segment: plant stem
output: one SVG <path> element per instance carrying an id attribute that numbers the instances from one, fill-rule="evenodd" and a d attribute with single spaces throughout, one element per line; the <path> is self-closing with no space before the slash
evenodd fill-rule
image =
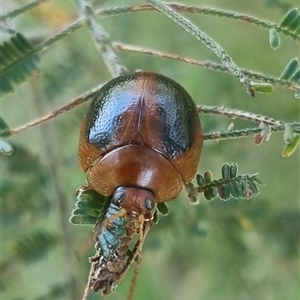
<path id="1" fill-rule="evenodd" d="M 224 108 L 226 107 L 208 106 L 197 106 L 197 108 L 198 112 L 203 114 L 210 115 L 217 115 L 222 116 L 233 119 L 237 118 L 242 119 L 248 120 L 257 123 L 263 123 L 270 126 L 284 126 L 285 123 L 282 121 L 276 120 L 272 118 L 265 116 L 252 113 L 234 109 Z"/>
<path id="2" fill-rule="evenodd" d="M 261 128 L 257 127 L 255 128 L 248 128 L 236 130 L 228 131 L 221 131 L 209 133 L 204 133 L 203 135 L 203 139 L 206 140 L 215 140 L 217 141 L 222 140 L 235 139 L 249 137 L 261 132 L 262 130 Z M 284 130 L 284 126 L 278 126 L 276 127 L 272 127 L 269 131 L 276 132 L 283 132 Z"/>
<path id="3" fill-rule="evenodd" d="M 152 49 L 142 47 L 129 44 L 119 43 L 112 43 L 117 50 L 124 51 L 134 52 L 151 55 L 164 58 L 171 59 L 191 64 L 199 66 L 212 71 L 216 71 L 228 74 L 232 74 L 224 65 L 215 63 L 208 61 L 201 61 L 181 56 L 171 53 L 163 52 Z M 252 72 L 245 69 L 241 69 L 242 72 L 247 75 L 248 78 L 256 80 L 261 82 L 268 83 L 278 86 L 282 88 L 291 90 L 296 91 L 300 88 L 300 86 L 294 83 L 278 78 L 272 77 L 259 73 Z"/>
<path id="4" fill-rule="evenodd" d="M 10 11 L 4 15 L 1 15 L 0 17 L 0 21 L 3 21 L 9 18 L 13 18 L 18 16 L 19 15 L 32 9 L 40 5 L 50 1 L 51 0 L 35 0 L 28 3 L 26 4 L 11 11 Z"/>
<path id="5" fill-rule="evenodd" d="M 64 105 L 54 110 L 48 114 L 44 116 L 34 120 L 33 121 L 19 127 L 10 130 L 5 132 L 4 137 L 9 137 L 24 131 L 30 128 L 34 127 L 61 115 L 66 112 L 67 112 L 91 99 L 100 89 L 103 85 L 99 85 L 88 92 L 84 94 Z"/>
<path id="6" fill-rule="evenodd" d="M 187 5 L 175 3 L 169 3 L 168 1 L 167 5 L 177 11 L 188 13 L 199 14 L 208 16 L 212 16 L 224 18 L 235 21 L 245 22 L 265 29 L 269 29 L 273 28 L 279 33 L 281 33 L 297 42 L 300 42 L 300 36 L 293 32 L 285 28 L 282 28 L 276 24 L 271 22 L 259 19 L 249 15 L 220 9 L 211 8 L 203 7 L 196 5 Z M 152 5 L 144 4 L 142 5 L 136 5 L 119 7 L 108 9 L 98 10 L 95 12 L 97 15 L 106 16 L 128 13 L 133 12 L 145 11 L 156 10 Z"/>
<path id="7" fill-rule="evenodd" d="M 293 123 L 285 123 L 282 121 L 273 119 L 268 117 L 238 110 L 234 110 L 222 107 L 210 106 L 198 106 L 197 109 L 199 113 L 210 115 L 218 115 L 230 118 L 236 118 L 245 119 L 257 123 L 264 123 L 270 127 L 270 132 L 283 132 L 286 124 L 290 125 L 293 128 L 294 132 L 300 132 L 300 123 L 297 122 Z M 19 127 L 6 131 L 3 137 L 7 138 L 48 121 L 90 100 L 100 89 L 102 85 L 100 85 L 68 103 L 56 109 L 44 116 Z M 209 133 L 204 133 L 204 140 L 234 139 L 247 137 L 261 132 L 262 128 L 248 128 L 244 129 Z"/>
<path id="8" fill-rule="evenodd" d="M 197 28 L 196 26 L 187 19 L 182 16 L 176 12 L 169 6 L 157 0 L 144 0 L 148 2 L 175 22 L 200 41 L 208 48 L 214 52 L 216 56 L 218 56 L 221 61 L 228 70 L 239 80 L 242 85 L 244 89 L 251 97 L 255 97 L 255 93 L 253 88 L 245 75 L 237 66 L 231 58 L 225 51 L 224 49 L 208 36 Z"/>
<path id="9" fill-rule="evenodd" d="M 96 21 L 94 12 L 92 8 L 87 0 L 75 0 L 76 3 L 81 14 L 85 17 L 86 23 L 91 32 L 93 36 L 97 46 L 101 53 L 104 61 L 106 65 L 113 77 L 119 76 L 127 72 L 126 68 L 121 62 L 120 58 L 116 54 L 107 34 L 105 33 L 103 29 Z"/>

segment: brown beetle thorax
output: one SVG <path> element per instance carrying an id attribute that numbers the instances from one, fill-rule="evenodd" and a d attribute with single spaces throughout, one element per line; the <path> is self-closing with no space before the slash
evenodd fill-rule
<path id="1" fill-rule="evenodd" d="M 179 174 L 171 162 L 161 154 L 143 145 L 132 145 L 132 144 L 117 148 L 105 154 L 96 164 L 91 167 L 88 177 L 89 186 L 97 192 L 105 196 L 110 196 L 115 191 L 116 187 L 135 187 L 149 190 L 154 194 L 155 202 L 161 202 L 170 200 L 176 198 L 181 190 L 182 186 L 182 182 Z"/>

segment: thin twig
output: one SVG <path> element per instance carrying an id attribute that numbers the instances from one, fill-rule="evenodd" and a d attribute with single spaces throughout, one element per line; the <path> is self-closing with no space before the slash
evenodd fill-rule
<path id="1" fill-rule="evenodd" d="M 155 56 L 179 61 L 199 66 L 204 68 L 208 70 L 220 72 L 233 75 L 229 71 L 224 65 L 215 63 L 208 61 L 201 61 L 181 56 L 171 53 L 164 52 L 142 47 L 129 44 L 119 43 L 113 43 L 114 47 L 118 50 L 122 51 L 126 51 L 139 53 L 151 55 Z M 300 86 L 294 83 L 278 78 L 272 77 L 259 73 L 252 72 L 245 69 L 241 69 L 242 72 L 247 75 L 248 78 L 262 82 L 272 84 L 280 87 L 286 89 L 296 91 L 300 88 Z"/>
<path id="2" fill-rule="evenodd" d="M 297 122 L 293 123 L 288 123 L 265 116 L 255 114 L 238 110 L 234 110 L 222 107 L 210 106 L 198 106 L 197 109 L 199 113 L 210 115 L 217 115 L 224 116 L 228 118 L 236 118 L 245 119 L 256 123 L 260 123 L 262 122 L 269 126 L 270 126 L 270 130 L 275 132 L 284 131 L 285 123 L 293 127 L 294 132 L 300 132 L 300 123 Z M 100 85 L 90 91 L 86 93 L 66 104 L 54 110 L 48 114 L 42 117 L 35 120 L 19 127 L 6 131 L 3 137 L 7 138 L 50 120 L 86 102 L 96 94 L 103 85 Z M 261 128 L 248 128 L 239 130 L 209 133 L 204 134 L 204 139 L 209 140 L 232 139 L 241 138 L 249 136 L 261 132 Z"/>
<path id="3" fill-rule="evenodd" d="M 4 15 L 1 15 L 0 17 L 0 21 L 3 21 L 7 19 L 16 17 L 21 14 L 30 10 L 42 4 L 51 1 L 49 0 L 35 0 L 28 3 L 26 4 L 11 11 L 10 11 Z"/>
<path id="4" fill-rule="evenodd" d="M 120 58 L 116 54 L 112 45 L 111 44 L 107 34 L 105 33 L 103 29 L 96 21 L 94 12 L 92 8 L 87 0 L 76 0 L 77 5 L 81 14 L 85 17 L 87 25 L 90 30 L 99 49 L 106 65 L 113 77 L 119 76 L 127 72 L 126 68 L 121 62 Z"/>
<path id="5" fill-rule="evenodd" d="M 248 128 L 236 130 L 228 131 L 218 131 L 210 133 L 204 133 L 203 135 L 203 139 L 206 140 L 215 140 L 217 141 L 222 140 L 235 139 L 249 137 L 261 132 L 263 130 L 262 129 L 258 127 L 256 128 Z M 282 127 L 272 127 L 272 131 L 275 132 L 283 132 L 284 130 L 284 126 Z"/>
<path id="6" fill-rule="evenodd" d="M 300 36 L 293 32 L 292 32 L 285 28 L 282 28 L 276 24 L 271 22 L 259 19 L 249 15 L 225 10 L 221 9 L 210 8 L 193 5 L 186 5 L 182 4 L 165 2 L 169 6 L 179 12 L 198 14 L 209 16 L 212 16 L 224 18 L 235 21 L 245 22 L 265 29 L 269 29 L 273 28 L 279 33 L 281 33 L 299 43 L 300 39 Z M 151 5 L 145 4 L 137 5 L 118 7 L 107 9 L 100 9 L 95 12 L 95 14 L 103 16 L 109 16 L 118 14 L 122 14 L 134 12 L 147 11 L 152 11 L 156 9 Z"/>
<path id="7" fill-rule="evenodd" d="M 188 13 L 199 14 L 210 16 L 222 17 L 227 19 L 236 21 L 245 22 L 265 29 L 269 29 L 274 28 L 277 32 L 281 33 L 286 36 L 291 38 L 298 43 L 300 40 L 300 36 L 293 32 L 292 32 L 285 28 L 282 28 L 276 24 L 268 21 L 262 20 L 246 14 L 212 8 L 198 6 L 196 5 L 187 5 L 175 3 L 165 3 L 177 11 Z M 141 5 L 133 5 L 129 6 L 117 7 L 105 9 L 99 9 L 95 11 L 95 15 L 108 16 L 127 13 L 134 12 L 156 10 L 152 5 L 144 4 Z M 10 18 L 14 18 L 21 14 L 34 8 L 42 4 L 51 1 L 49 0 L 35 0 L 33 1 L 5 14 L 0 16 L 0 22 Z"/>
<path id="8" fill-rule="evenodd" d="M 263 123 L 270 126 L 284 126 L 285 122 L 278 120 L 276 120 L 272 118 L 258 114 L 256 114 L 239 110 L 226 108 L 225 107 L 209 106 L 197 106 L 197 108 L 198 112 L 203 114 L 210 115 L 217 115 L 222 116 L 233 119 L 237 119 L 236 118 L 248 120 L 257 123 Z"/>
<path id="9" fill-rule="evenodd" d="M 167 5 L 157 0 L 145 0 L 174 21 L 197 39 L 203 43 L 206 47 L 213 51 L 215 55 L 219 58 L 226 68 L 239 80 L 242 85 L 244 89 L 251 97 L 255 97 L 255 93 L 253 88 L 245 75 L 237 66 L 231 58 L 221 46 L 216 43 L 216 42 L 203 32 L 199 30 L 196 26 L 187 19 L 175 11 Z"/>
<path id="10" fill-rule="evenodd" d="M 179 56 L 175 54 L 157 51 L 158 50 L 148 49 L 132 45 L 120 43 L 114 43 L 115 47 L 119 50 L 125 51 L 138 52 L 142 53 L 170 59 L 177 60 L 203 67 L 204 68 L 210 70 L 222 72 L 230 74 L 230 71 L 223 65 L 210 62 L 196 60 Z M 70 34 L 81 28 L 85 21 L 83 18 L 79 18 L 55 35 L 46 40 L 27 53 L 25 58 L 29 57 L 40 51 L 44 52 L 47 50 L 57 42 L 61 40 Z M 273 84 L 281 87 L 282 88 L 296 91 L 300 88 L 296 84 L 285 80 L 264 75 L 260 73 L 256 73 L 243 69 L 240 70 L 249 78 L 263 82 Z M 149 5 L 142 5 L 138 6 L 129 6 L 103 10 L 99 10 L 96 12 L 102 16 L 134 11 L 153 10 L 154 8 Z M 223 11 L 197 7 L 198 11 L 200 9 L 203 13 L 211 11 L 216 15 Z M 240 20 L 251 21 L 251 19 L 243 16 L 247 15 L 240 15 Z M 266 28 L 270 28 L 267 26 L 272 26 L 275 24 L 267 23 Z M 186 5 L 186 12 L 191 8 Z M 264 25 L 264 20 L 260 22 Z M 36 3 L 40 1 L 32 1 Z M 175 3 L 173 7 L 176 7 Z"/>
<path id="11" fill-rule="evenodd" d="M 76 107 L 86 102 L 97 93 L 102 86 L 103 85 L 101 85 L 82 95 L 68 103 L 54 110 L 48 114 L 40 118 L 33 120 L 33 121 L 19 127 L 6 131 L 3 137 L 9 137 L 21 132 L 22 132 L 28 129 L 36 126 L 52 119 L 59 116 L 60 115 L 71 110 Z"/>
<path id="12" fill-rule="evenodd" d="M 83 25 L 85 21 L 83 18 L 80 18 L 69 25 L 62 30 L 60 32 L 49 38 L 40 44 L 35 47 L 31 52 L 27 52 L 31 55 L 32 55 L 40 51 L 44 52 L 45 51 L 47 50 L 57 42 L 61 40 L 78 29 L 80 29 Z"/>

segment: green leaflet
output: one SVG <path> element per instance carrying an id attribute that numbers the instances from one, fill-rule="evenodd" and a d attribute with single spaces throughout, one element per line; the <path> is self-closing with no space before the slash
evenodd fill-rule
<path id="1" fill-rule="evenodd" d="M 283 28 L 287 28 L 294 20 L 297 17 L 298 13 L 298 9 L 296 8 L 292 8 L 294 9 L 289 10 L 287 14 L 284 17 L 281 22 L 279 26 Z"/>
<path id="2" fill-rule="evenodd" d="M 282 152 L 282 156 L 285 157 L 289 157 L 293 154 L 297 147 L 300 141 L 300 135 L 297 133 L 293 133 L 293 137 L 292 141 L 288 144 L 285 145 L 283 150 Z"/>
<path id="3" fill-rule="evenodd" d="M 204 176 L 197 174 L 196 178 L 198 185 L 197 189 L 199 193 L 203 192 L 204 196 L 207 200 L 212 200 L 218 196 L 222 200 L 229 200 L 230 198 L 241 199 L 251 199 L 254 194 L 258 194 L 259 192 L 257 184 L 261 185 L 262 184 L 257 178 L 257 174 L 253 174 L 237 175 L 238 167 L 236 163 L 229 164 L 227 163 L 222 166 L 221 170 L 222 178 L 216 180 L 212 180 L 212 174 L 209 170 L 205 172 Z"/>
<path id="4" fill-rule="evenodd" d="M 34 75 L 32 74 L 39 69 L 38 62 L 39 64 L 39 54 L 33 52 L 34 46 L 22 35 L 18 33 L 13 36 L 7 41 L 0 45 L 0 92 L 1 96 L 14 91 L 14 87 L 24 82 Z"/>
<path id="5" fill-rule="evenodd" d="M 287 64 L 280 77 L 281 79 L 285 79 L 288 80 L 296 71 L 298 67 L 298 61 L 295 57 L 294 59 L 291 59 L 288 64 Z"/>
<path id="6" fill-rule="evenodd" d="M 278 31 L 277 33 L 276 29 L 272 28 L 269 31 L 269 41 L 271 48 L 275 50 L 278 49 L 279 45 L 280 45 L 280 41 Z"/>
<path id="7" fill-rule="evenodd" d="M 11 155 L 13 153 L 13 149 L 11 145 L 5 140 L 1 138 L 0 139 L 0 152 L 6 155 Z"/>

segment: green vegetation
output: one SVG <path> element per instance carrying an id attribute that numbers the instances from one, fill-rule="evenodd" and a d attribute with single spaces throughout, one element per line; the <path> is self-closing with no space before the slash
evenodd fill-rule
<path id="1" fill-rule="evenodd" d="M 0 120 L 1 180 L 1 277 L 0 292 L 5 300 L 81 299 L 90 268 L 88 257 L 94 254 L 91 226 L 74 226 L 68 222 L 73 209 L 72 223 L 91 224 L 104 210 L 106 203 L 90 210 L 88 199 L 81 194 L 76 198 L 76 189 L 85 184 L 86 176 L 79 170 L 77 159 L 79 129 L 87 108 L 86 103 L 106 80 L 125 71 L 147 70 L 163 74 L 175 80 L 185 87 L 199 107 L 199 114 L 205 135 L 204 147 L 195 184 L 200 200 L 199 205 L 191 205 L 185 192 L 177 199 L 159 207 L 159 222 L 151 228 L 145 243 L 142 264 L 134 299 L 177 300 L 219 300 L 282 299 L 297 300 L 299 296 L 299 231 L 300 225 L 299 196 L 299 143 L 300 137 L 299 108 L 300 88 L 299 51 L 300 33 L 298 0 L 236 1 L 232 0 L 194 1 L 198 7 L 187 6 L 187 0 L 172 6 L 182 16 L 189 19 L 193 25 L 171 12 L 167 16 L 144 5 L 146 1 L 129 6 L 132 1 L 92 1 L 95 5 L 94 13 L 87 13 L 82 6 L 86 1 L 32 1 L 22 7 L 19 0 L 2 2 L 0 64 L 1 116 Z M 127 294 L 132 271 L 109 299 L 124 299 Z M 103 44 L 96 24 L 101 24 L 110 39 L 110 43 Z M 101 298 L 98 294 L 91 293 L 90 300 Z M 110 58 L 115 58 L 116 65 L 112 65 Z M 184 31 L 178 24 L 187 26 Z"/>

